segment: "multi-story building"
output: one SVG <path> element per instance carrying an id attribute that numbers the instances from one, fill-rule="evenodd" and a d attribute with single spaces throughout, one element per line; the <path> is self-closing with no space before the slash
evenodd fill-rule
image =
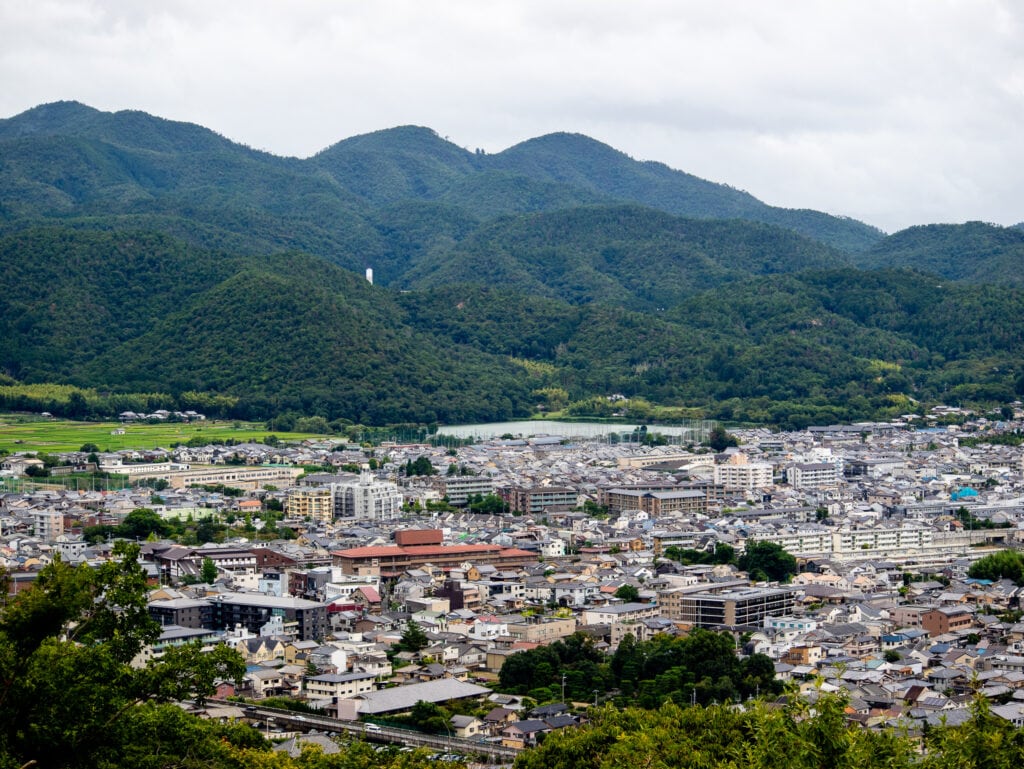
<path id="1" fill-rule="evenodd" d="M 657 617 L 661 615 L 657 604 L 642 603 L 624 603 L 604 606 L 591 609 L 586 609 L 581 613 L 584 625 L 610 624 L 609 625 Z"/>
<path id="2" fill-rule="evenodd" d="M 320 640 L 326 636 L 328 628 L 328 613 L 326 604 L 287 596 L 280 597 L 252 593 L 221 593 L 213 596 L 209 599 L 213 608 L 211 621 L 214 629 L 221 630 L 241 625 L 250 632 L 256 633 L 273 618 L 281 618 L 299 640 Z"/>
<path id="3" fill-rule="evenodd" d="M 158 622 L 162 626 L 177 626 L 196 629 L 208 629 L 213 627 L 212 617 L 213 613 L 213 608 L 210 602 L 204 599 L 179 598 L 150 601 L 148 605 L 148 612 L 151 618 Z"/>
<path id="4" fill-rule="evenodd" d="M 297 487 L 288 490 L 285 500 L 284 509 L 287 516 L 292 518 L 307 519 L 318 522 L 330 522 L 334 519 L 335 505 L 334 493 L 331 488 L 317 487 Z"/>
<path id="5" fill-rule="evenodd" d="M 680 510 L 684 512 L 693 512 L 706 513 L 709 503 L 723 500 L 726 496 L 724 487 L 709 480 L 699 480 L 682 483 L 672 482 L 639 484 L 599 489 L 598 494 L 598 504 L 607 506 L 609 513 L 616 514 L 626 510 L 644 509 L 643 502 L 639 501 L 644 493 L 650 492 L 654 493 L 665 492 L 672 494 L 679 492 L 698 492 L 703 496 L 703 500 L 693 494 L 688 494 L 684 497 L 671 498 L 679 501 L 654 501 L 654 497 L 647 504 L 652 510 L 655 505 L 662 511 Z"/>
<path id="6" fill-rule="evenodd" d="M 714 465 L 714 482 L 728 489 L 741 490 L 752 490 L 770 487 L 774 484 L 773 475 L 774 469 L 772 464 L 764 462 L 751 462 L 744 453 L 735 453 L 724 463 Z"/>
<path id="7" fill-rule="evenodd" d="M 434 480 L 434 487 L 448 500 L 449 504 L 456 506 L 463 506 L 468 504 L 469 499 L 478 495 L 482 497 L 493 494 L 495 489 L 494 480 L 488 475 L 472 475 L 460 476 L 454 475 L 452 476 L 442 476 Z"/>
<path id="8" fill-rule="evenodd" d="M 475 564 L 492 564 L 505 568 L 517 568 L 537 561 L 537 554 L 529 551 L 486 544 L 473 545 L 369 546 L 331 552 L 334 563 L 346 574 L 374 573 L 384 577 L 398 577 L 402 572 L 431 564 L 445 571 L 468 562 Z"/>
<path id="9" fill-rule="evenodd" d="M 925 612 L 922 616 L 922 627 L 934 637 L 948 633 L 965 630 L 973 626 L 973 614 L 964 607 L 938 607 Z"/>
<path id="10" fill-rule="evenodd" d="M 624 488 L 606 490 L 604 497 L 609 500 L 609 511 L 639 510 L 648 513 L 652 518 L 676 512 L 689 513 L 705 513 L 707 509 L 707 495 L 700 490 L 674 488 L 665 490 L 637 490 Z"/>
<path id="11" fill-rule="evenodd" d="M 512 487 L 503 494 L 512 512 L 518 512 L 530 515 L 540 514 L 547 510 L 554 510 L 563 511 L 575 508 L 578 497 L 577 490 L 568 487 L 539 486 L 531 488 Z"/>
<path id="12" fill-rule="evenodd" d="M 32 518 L 35 536 L 43 541 L 51 542 L 64 533 L 64 513 L 59 509 L 43 508 L 32 511 Z"/>
<path id="13" fill-rule="evenodd" d="M 836 464 L 827 462 L 796 464 L 789 467 L 787 471 L 787 479 L 789 484 L 796 488 L 824 488 L 833 487 L 838 484 L 840 475 Z"/>
<path id="14" fill-rule="evenodd" d="M 383 522 L 396 520 L 400 517 L 403 495 L 395 483 L 376 480 L 369 472 L 364 472 L 357 481 L 330 485 L 334 498 L 334 513 L 337 518 L 343 518 Z"/>
<path id="15" fill-rule="evenodd" d="M 516 641 L 544 644 L 569 636 L 576 632 L 577 622 L 576 618 L 563 618 L 545 617 L 521 623 L 509 623 L 508 628 L 509 636 Z"/>
<path id="16" fill-rule="evenodd" d="M 696 627 L 714 627 L 761 626 L 767 616 L 785 616 L 793 613 L 795 591 L 791 588 L 749 588 L 716 593 L 679 594 L 676 607 L 662 606 L 662 615 Z"/>
<path id="17" fill-rule="evenodd" d="M 373 691 L 376 675 L 373 673 L 358 672 L 343 674 L 327 674 L 312 676 L 307 676 L 304 680 L 306 698 L 315 700 L 319 699 L 328 700 L 335 704 L 340 700 Z"/>

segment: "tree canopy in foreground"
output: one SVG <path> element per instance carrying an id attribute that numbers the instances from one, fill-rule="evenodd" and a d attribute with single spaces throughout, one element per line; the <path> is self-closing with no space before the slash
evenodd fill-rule
<path id="1" fill-rule="evenodd" d="M 896 729 L 873 730 L 851 725 L 846 719 L 844 698 L 823 693 L 814 706 L 800 700 L 779 708 L 760 703 L 745 709 L 733 706 L 681 707 L 670 702 L 655 710 L 601 708 L 589 726 L 550 733 L 537 749 L 524 753 L 516 760 L 515 769 L 618 769 L 622 767 L 676 769 L 956 769 L 979 767 L 1019 767 L 1024 759 L 1024 733 L 990 712 L 981 698 L 972 705 L 972 718 L 961 727 L 942 727 L 926 730 L 923 739 Z"/>

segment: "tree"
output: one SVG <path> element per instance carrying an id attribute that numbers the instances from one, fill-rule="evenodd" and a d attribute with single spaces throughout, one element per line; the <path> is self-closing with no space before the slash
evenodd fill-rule
<path id="1" fill-rule="evenodd" d="M 411 619 L 407 625 L 400 639 L 398 646 L 401 651 L 414 652 L 418 652 L 425 648 L 429 645 L 429 640 L 420 625 Z"/>
<path id="2" fill-rule="evenodd" d="M 80 452 L 89 454 L 92 453 L 98 453 L 100 450 L 99 446 L 95 443 L 87 442 L 81 446 L 79 450 Z"/>
<path id="3" fill-rule="evenodd" d="M 710 432 L 707 439 L 706 444 L 712 448 L 715 452 L 721 452 L 730 447 L 734 447 L 739 445 L 738 439 L 733 435 L 729 433 L 720 425 L 715 425 Z"/>
<path id="4" fill-rule="evenodd" d="M 640 597 L 638 587 L 627 583 L 622 585 L 615 591 L 614 596 L 626 602 L 638 602 Z"/>
<path id="5" fill-rule="evenodd" d="M 204 583 L 211 584 L 216 581 L 218 574 L 218 570 L 216 565 L 210 557 L 204 557 L 202 561 L 200 576 L 202 582 Z"/>
<path id="6" fill-rule="evenodd" d="M 1009 579 L 1019 585 L 1024 584 L 1024 555 L 1014 550 L 1003 550 L 981 558 L 968 569 L 968 575 L 972 578 L 996 581 L 1005 578 Z"/>
<path id="7" fill-rule="evenodd" d="M 161 537 L 171 534 L 171 527 L 153 510 L 149 508 L 137 508 L 128 514 L 117 528 L 117 535 L 127 538 L 143 540 L 153 533 Z"/>
<path id="8" fill-rule="evenodd" d="M 744 555 L 737 560 L 739 568 L 749 573 L 753 579 L 755 575 L 762 576 L 766 580 L 784 582 L 797 573 L 797 566 L 796 559 L 778 544 L 770 542 L 748 541 Z"/>
<path id="9" fill-rule="evenodd" d="M 114 756 L 122 760 L 128 752 L 162 755 L 164 764 L 147 763 L 151 766 L 173 764 L 194 747 L 189 740 L 200 739 L 209 750 L 207 727 L 174 714 L 179 708 L 161 704 L 187 698 L 201 700 L 210 694 L 217 679 L 240 680 L 246 670 L 240 655 L 225 646 L 204 654 L 199 644 L 170 648 L 163 657 L 137 668 L 130 664 L 143 647 L 158 638 L 161 628 L 149 617 L 146 600 L 146 574 L 138 563 L 139 545 L 122 541 L 115 545 L 114 558 L 95 569 L 86 566 L 72 567 L 58 559 L 42 570 L 34 586 L 12 598 L 0 617 L 0 679 L 5 682 L 0 704 L 0 764 L 76 767 L 110 766 Z M 168 726 L 148 731 L 139 724 L 152 724 L 162 721 Z M 242 741 L 253 746 L 261 741 L 247 737 Z"/>

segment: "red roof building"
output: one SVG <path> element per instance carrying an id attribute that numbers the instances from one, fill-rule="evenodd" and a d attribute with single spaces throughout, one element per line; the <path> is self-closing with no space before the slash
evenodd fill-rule
<path id="1" fill-rule="evenodd" d="M 537 554 L 529 551 L 486 544 L 469 545 L 371 546 L 354 548 L 332 552 L 333 564 L 341 567 L 344 573 L 357 574 L 369 569 L 379 569 L 379 575 L 386 577 L 396 577 L 405 571 L 431 564 L 445 571 L 468 562 L 475 564 L 493 564 L 500 567 L 517 568 L 537 561 Z"/>

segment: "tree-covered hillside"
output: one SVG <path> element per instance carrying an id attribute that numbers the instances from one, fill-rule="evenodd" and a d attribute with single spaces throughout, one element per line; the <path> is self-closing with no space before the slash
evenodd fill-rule
<path id="1" fill-rule="evenodd" d="M 652 310 L 674 305 L 682 298 L 738 278 L 842 265 L 843 259 L 836 251 L 782 229 L 748 222 L 683 219 L 635 206 L 585 207 L 504 218 L 481 227 L 450 249 L 435 249 L 406 274 L 401 282 L 412 287 L 428 287 L 467 282 L 481 282 L 529 294 L 563 299 L 575 303 L 598 302 Z"/>
<path id="2" fill-rule="evenodd" d="M 769 421 L 785 426 L 895 415 L 923 399 L 996 406 L 1024 394 L 1020 229 L 974 224 L 915 227 L 887 238 L 860 223 L 820 214 L 770 208 L 749 195 L 654 163 L 641 163 L 588 137 L 554 133 L 494 155 L 464 150 L 426 128 L 403 127 L 347 139 L 306 160 L 279 158 L 238 145 L 206 129 L 133 112 L 105 113 L 74 103 L 57 103 L 0 122 L 0 374 L 11 382 L 73 384 L 103 393 L 145 392 L 139 402 L 221 404 L 222 416 L 269 417 L 289 411 L 368 423 L 458 421 L 525 416 L 540 406 L 580 415 L 613 413 L 609 394 L 650 402 L 718 418 Z M 376 286 L 362 279 L 372 267 Z"/>
<path id="3" fill-rule="evenodd" d="M 865 268 L 905 267 L 935 274 L 944 278 L 982 283 L 1011 284 L 1018 286 L 1024 284 L 1024 230 L 1018 227 L 1002 227 L 981 222 L 970 222 L 960 225 L 936 224 L 913 227 L 899 232 L 877 243 L 869 250 L 854 260 Z"/>

